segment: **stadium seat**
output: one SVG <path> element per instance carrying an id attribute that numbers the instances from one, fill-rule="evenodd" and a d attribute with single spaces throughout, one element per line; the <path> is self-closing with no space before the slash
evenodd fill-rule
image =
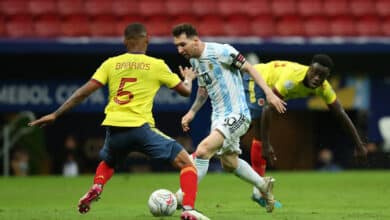
<path id="1" fill-rule="evenodd" d="M 377 0 L 375 5 L 376 7 L 376 13 L 380 16 L 390 16 L 390 1 L 388 0 Z"/>
<path id="2" fill-rule="evenodd" d="M 323 5 L 322 0 L 298 0 L 297 5 L 297 9 L 298 13 L 302 16 L 313 16 L 322 15 L 323 13 Z"/>
<path id="3" fill-rule="evenodd" d="M 381 27 L 382 33 L 384 36 L 390 36 L 390 16 L 384 19 L 383 20 L 381 23 Z"/>
<path id="4" fill-rule="evenodd" d="M 149 34 L 152 36 L 170 36 L 171 30 L 171 23 L 169 17 L 165 15 L 159 15 L 155 16 L 151 16 L 147 19 L 145 20 L 145 24 Z"/>
<path id="5" fill-rule="evenodd" d="M 112 13 L 112 7 L 113 9 L 112 1 L 102 0 L 86 0 L 85 3 L 85 13 L 91 16 L 107 15 L 111 15 Z"/>
<path id="6" fill-rule="evenodd" d="M 29 10 L 30 14 L 34 16 L 41 15 L 50 15 L 57 14 L 57 2 L 54 0 L 30 0 L 29 3 Z"/>
<path id="7" fill-rule="evenodd" d="M 65 16 L 70 15 L 77 15 L 84 14 L 84 1 L 82 0 L 58 0 L 57 3 L 58 11 L 60 14 Z"/>
<path id="8" fill-rule="evenodd" d="M 118 36 L 116 30 L 115 24 L 116 20 L 114 16 L 108 15 L 104 15 L 100 16 L 93 17 L 90 21 L 90 30 L 91 36 L 96 37 L 109 37 Z"/>
<path id="9" fill-rule="evenodd" d="M 191 14 L 192 12 L 192 1 L 190 0 L 166 0 L 165 2 L 166 12 L 168 15 L 177 16 L 175 15 L 180 15 Z"/>
<path id="10" fill-rule="evenodd" d="M 276 25 L 277 35 L 282 36 L 303 36 L 305 35 L 303 23 L 300 16 L 284 16 L 280 18 L 277 21 Z"/>
<path id="11" fill-rule="evenodd" d="M 255 17 L 256 16 L 266 15 L 270 15 L 272 13 L 270 5 L 268 1 L 269 0 L 248 0 L 244 2 L 242 2 L 243 12 L 247 15 Z"/>
<path id="12" fill-rule="evenodd" d="M 350 1 L 349 7 L 350 5 L 351 14 L 356 16 L 373 15 L 376 13 L 375 6 L 375 2 L 371 0 L 352 0 L 354 1 Z"/>
<path id="13" fill-rule="evenodd" d="M 335 16 L 346 15 L 350 14 L 348 0 L 325 0 L 327 1 L 323 1 L 323 13 L 328 16 Z"/>
<path id="14" fill-rule="evenodd" d="M 366 16 L 358 19 L 356 24 L 356 28 L 358 35 L 363 36 L 380 36 L 382 33 L 381 29 L 380 20 L 377 16 Z"/>
<path id="15" fill-rule="evenodd" d="M 112 13 L 117 16 L 123 16 L 132 15 L 130 16 L 138 15 L 139 13 L 139 1 L 137 0 L 117 0 L 112 2 Z"/>
<path id="16" fill-rule="evenodd" d="M 257 36 L 264 37 L 273 37 L 271 36 L 275 35 L 275 23 L 272 16 L 264 15 L 260 16 L 258 16 L 253 18 L 250 25 L 252 34 Z"/>
<path id="17" fill-rule="evenodd" d="M 200 35 L 203 36 L 220 36 L 225 34 L 223 26 L 224 26 L 224 21 L 222 17 L 220 16 L 213 15 L 209 15 L 201 18 L 201 21 L 200 21 L 198 30 Z"/>
<path id="18" fill-rule="evenodd" d="M 55 15 L 47 15 L 45 16 L 41 16 L 37 19 L 34 21 L 35 35 L 37 37 L 56 37 L 61 35 L 61 22 L 59 17 Z"/>
<path id="19" fill-rule="evenodd" d="M 253 34 L 251 33 L 250 20 L 247 16 L 239 15 L 237 16 L 230 16 L 226 21 L 224 24 L 224 31 L 226 35 L 231 36 L 245 36 Z"/>
<path id="20" fill-rule="evenodd" d="M 14 38 L 18 38 L 33 37 L 34 35 L 33 20 L 31 16 L 27 15 L 15 15 L 6 20 L 6 32 L 8 37 Z"/>
<path id="21" fill-rule="evenodd" d="M 140 23 L 144 23 L 144 20 L 142 16 L 130 15 L 126 15 L 128 16 L 123 16 L 118 19 L 117 20 L 115 23 L 116 35 L 121 36 L 123 36 L 125 28 L 130 24 L 136 22 Z M 149 31 L 148 29 L 147 31 Z"/>
<path id="22" fill-rule="evenodd" d="M 330 27 L 328 17 L 324 16 L 315 16 L 311 17 L 308 17 L 308 18 L 304 20 L 304 27 L 306 36 L 329 36 L 330 34 L 329 29 Z"/>
<path id="23" fill-rule="evenodd" d="M 0 37 L 4 37 L 6 33 L 5 32 L 5 20 L 4 16 L 0 15 Z"/>
<path id="24" fill-rule="evenodd" d="M 164 1 L 158 0 L 143 0 L 139 2 L 139 6 L 140 14 L 143 16 L 149 16 L 162 15 L 166 14 L 166 10 Z"/>
<path id="25" fill-rule="evenodd" d="M 236 0 L 218 0 L 217 2 L 217 6 L 216 11 L 217 13 L 223 16 L 226 16 L 235 14 L 239 14 L 243 13 L 243 5 L 242 1 Z"/>
<path id="26" fill-rule="evenodd" d="M 192 1 L 192 10 L 193 14 L 198 16 L 211 15 L 215 13 L 217 6 L 217 1 L 203 0 L 196 0 Z"/>
<path id="27" fill-rule="evenodd" d="M 180 15 L 182 16 L 177 16 L 172 19 L 171 24 L 170 26 L 173 27 L 178 24 L 185 23 L 189 23 L 195 26 L 196 27 L 198 27 L 199 20 L 194 16 L 192 15 Z"/>
<path id="28" fill-rule="evenodd" d="M 89 20 L 88 16 L 84 15 L 72 15 L 64 18 L 61 24 L 61 30 L 62 34 L 61 35 L 68 37 L 75 37 L 88 36 L 90 35 Z"/>
<path id="29" fill-rule="evenodd" d="M 296 1 L 294 0 L 272 0 L 271 3 L 272 14 L 275 16 L 279 17 L 280 16 L 294 15 L 297 13 L 296 6 Z"/>
<path id="30" fill-rule="evenodd" d="M 330 30 L 332 35 L 335 36 L 353 36 L 357 35 L 355 23 L 354 18 L 350 16 L 340 16 L 332 19 L 331 18 L 330 26 Z"/>
<path id="31" fill-rule="evenodd" d="M 23 0 L 3 0 L 1 1 L 0 2 L 0 10 L 1 14 L 6 15 L 28 15 L 29 13 L 28 2 Z"/>

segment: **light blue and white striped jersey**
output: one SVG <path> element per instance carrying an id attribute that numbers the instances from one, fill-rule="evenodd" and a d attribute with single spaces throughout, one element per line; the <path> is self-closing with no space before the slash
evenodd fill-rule
<path id="1" fill-rule="evenodd" d="M 192 66 L 198 73 L 198 85 L 206 88 L 212 104 L 212 120 L 215 120 L 227 117 L 230 113 L 237 113 L 242 114 L 250 120 L 250 112 L 247 106 L 240 70 L 233 66 L 232 67 L 233 60 L 239 52 L 234 48 L 228 44 L 210 43 L 205 43 L 205 47 L 202 55 L 198 58 L 191 58 L 190 62 Z"/>

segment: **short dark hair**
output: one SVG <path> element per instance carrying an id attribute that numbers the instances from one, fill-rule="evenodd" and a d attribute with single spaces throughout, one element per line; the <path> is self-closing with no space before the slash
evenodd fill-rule
<path id="1" fill-rule="evenodd" d="M 315 63 L 319 63 L 321 65 L 329 68 L 330 70 L 333 69 L 334 65 L 333 61 L 328 55 L 324 54 L 317 54 L 313 56 L 311 64 Z"/>
<path id="2" fill-rule="evenodd" d="M 172 30 L 172 35 L 175 37 L 177 37 L 184 33 L 188 36 L 186 37 L 191 37 L 198 36 L 198 33 L 196 29 L 191 24 L 187 23 L 183 23 L 175 26 Z"/>
<path id="3" fill-rule="evenodd" d="M 137 38 L 146 37 L 147 35 L 146 27 L 143 24 L 139 23 L 131 23 L 133 24 L 129 24 L 124 31 L 124 37 L 127 39 L 134 38 L 132 39 Z"/>

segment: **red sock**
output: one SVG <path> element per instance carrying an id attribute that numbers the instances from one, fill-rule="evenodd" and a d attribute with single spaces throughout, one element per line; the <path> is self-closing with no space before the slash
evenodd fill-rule
<path id="1" fill-rule="evenodd" d="M 111 178 L 114 173 L 114 169 L 109 167 L 107 163 L 105 161 L 101 161 L 96 170 L 96 173 L 94 179 L 94 184 L 99 184 L 103 185 Z"/>
<path id="2" fill-rule="evenodd" d="M 182 203 L 183 207 L 185 206 L 189 206 L 193 208 L 194 208 L 197 190 L 197 171 L 195 167 L 193 166 L 187 166 L 182 169 L 180 173 L 180 185 L 183 192 L 183 199 Z"/>
<path id="3" fill-rule="evenodd" d="M 265 174 L 266 165 L 266 161 L 262 156 L 262 142 L 258 140 L 254 139 L 252 140 L 251 151 L 251 161 L 252 167 L 260 176 L 264 176 Z"/>

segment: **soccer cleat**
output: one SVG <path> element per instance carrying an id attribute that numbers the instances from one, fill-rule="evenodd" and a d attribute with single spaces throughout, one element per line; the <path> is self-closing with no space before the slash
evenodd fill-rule
<path id="1" fill-rule="evenodd" d="M 254 195 L 253 194 L 251 199 L 262 207 L 266 207 L 266 202 L 264 198 L 263 197 L 259 197 L 259 198 Z M 274 204 L 275 208 L 282 208 L 282 204 L 278 201 L 276 199 Z"/>
<path id="2" fill-rule="evenodd" d="M 102 192 L 102 188 L 100 185 L 94 184 L 90 190 L 79 200 L 78 208 L 80 213 L 83 214 L 87 213 L 90 209 L 90 206 L 92 202 L 97 201 L 100 199 L 100 195 Z"/>
<path id="3" fill-rule="evenodd" d="M 272 192 L 273 188 L 273 184 L 275 180 L 271 177 L 264 177 L 265 185 L 265 189 L 263 189 L 262 194 L 263 199 L 264 197 L 265 203 L 265 207 L 267 212 L 272 212 L 275 206 L 275 202 L 274 197 Z"/>
<path id="4" fill-rule="evenodd" d="M 189 210 L 183 210 L 183 212 L 181 214 L 181 220 L 210 220 L 210 219 L 201 213 L 193 209 Z"/>

